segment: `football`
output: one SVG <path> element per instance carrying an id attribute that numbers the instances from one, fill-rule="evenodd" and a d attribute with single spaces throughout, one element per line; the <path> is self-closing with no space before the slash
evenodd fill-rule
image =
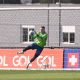
<path id="1" fill-rule="evenodd" d="M 29 33 L 29 35 L 34 35 L 35 33 L 35 31 L 34 30 L 30 30 Z"/>

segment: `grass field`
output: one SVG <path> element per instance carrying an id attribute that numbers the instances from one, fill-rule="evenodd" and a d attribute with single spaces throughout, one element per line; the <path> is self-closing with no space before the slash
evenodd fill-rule
<path id="1" fill-rule="evenodd" d="M 45 71 L 41 70 L 43 71 L 39 70 L 0 70 L 0 80 L 80 80 L 80 71 L 59 71 L 57 70 L 58 71 L 55 70 L 50 71 L 52 70 L 49 71 Z"/>

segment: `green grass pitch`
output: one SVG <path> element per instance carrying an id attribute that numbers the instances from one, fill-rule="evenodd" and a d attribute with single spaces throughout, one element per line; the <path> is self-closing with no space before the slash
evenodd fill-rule
<path id="1" fill-rule="evenodd" d="M 46 71 L 42 70 L 0 70 L 0 80 L 80 80 L 80 71 L 68 71 L 54 70 L 49 70 L 51 71 L 47 70 L 48 71 L 44 70 Z"/>

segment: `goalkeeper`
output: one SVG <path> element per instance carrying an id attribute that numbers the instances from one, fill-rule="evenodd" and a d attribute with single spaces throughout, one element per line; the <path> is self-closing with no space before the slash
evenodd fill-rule
<path id="1" fill-rule="evenodd" d="M 30 61 L 30 63 L 28 63 L 27 68 L 29 67 L 29 64 L 33 62 L 41 53 L 43 49 L 46 44 L 47 36 L 48 36 L 46 32 L 45 31 L 45 27 L 43 25 L 40 29 L 40 32 L 33 34 L 34 33 L 31 34 L 33 39 L 34 39 L 34 43 L 33 43 L 30 45 L 26 47 L 20 52 L 17 53 L 20 54 L 24 54 L 25 51 L 31 49 L 36 49 L 36 53 L 35 54 Z"/>

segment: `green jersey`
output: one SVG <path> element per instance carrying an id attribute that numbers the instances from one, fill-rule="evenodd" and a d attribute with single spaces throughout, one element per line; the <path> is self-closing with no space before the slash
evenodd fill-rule
<path id="1" fill-rule="evenodd" d="M 41 47 L 44 47 L 46 45 L 46 41 L 48 36 L 47 33 L 42 33 L 40 32 L 38 33 L 33 36 L 34 40 L 34 44 L 35 43 Z"/>

